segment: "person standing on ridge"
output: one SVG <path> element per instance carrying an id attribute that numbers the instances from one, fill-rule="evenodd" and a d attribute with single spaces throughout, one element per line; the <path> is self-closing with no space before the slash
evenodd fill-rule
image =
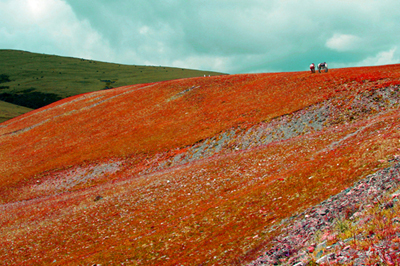
<path id="1" fill-rule="evenodd" d="M 318 70 L 320 74 L 321 72 L 321 70 L 324 69 L 326 73 L 327 71 L 328 73 L 328 64 L 325 62 L 318 64 Z"/>
<path id="2" fill-rule="evenodd" d="M 310 66 L 311 73 L 315 73 L 315 65 L 313 62 Z"/>

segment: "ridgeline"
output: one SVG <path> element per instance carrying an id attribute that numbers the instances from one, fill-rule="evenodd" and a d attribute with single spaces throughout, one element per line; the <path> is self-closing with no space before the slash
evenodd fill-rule
<path id="1" fill-rule="evenodd" d="M 12 50 L 0 50 L 0 123 L 29 111 L 42 107 L 59 100 L 79 94 L 129 85 L 162 81 L 184 78 L 195 77 L 221 75 L 222 73 L 179 68 L 156 66 L 127 65 L 102 62 L 91 60 L 34 53 L 24 51 Z"/>

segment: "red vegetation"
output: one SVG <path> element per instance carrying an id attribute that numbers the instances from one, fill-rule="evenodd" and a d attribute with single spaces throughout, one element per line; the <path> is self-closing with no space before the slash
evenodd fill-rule
<path id="1" fill-rule="evenodd" d="M 333 69 L 327 74 L 312 74 L 305 72 L 239 75 L 186 79 L 124 87 L 72 97 L 0 124 L 0 209 L 3 214 L 0 218 L 0 260 L 10 265 L 47 264 L 83 264 L 94 263 L 107 264 L 152 265 L 239 264 L 255 258 L 257 252 L 279 231 L 270 229 L 284 219 L 337 193 L 372 171 L 387 164 L 387 159 L 397 153 L 400 121 L 400 114 L 396 108 L 348 123 L 337 118 L 336 124 L 321 131 L 247 150 L 217 155 L 180 166 L 170 168 L 161 165 L 167 159 L 186 152 L 188 147 L 232 128 L 246 129 L 257 124 L 316 104 L 329 99 L 341 99 L 340 104 L 350 105 L 357 95 L 400 84 L 400 64 L 392 66 Z M 160 166 L 159 171 L 143 175 L 149 162 L 157 162 Z"/>

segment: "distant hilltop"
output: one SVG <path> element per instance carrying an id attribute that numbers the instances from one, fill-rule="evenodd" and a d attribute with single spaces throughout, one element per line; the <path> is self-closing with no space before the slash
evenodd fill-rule
<path id="1" fill-rule="evenodd" d="M 17 116 L 25 112 L 45 106 L 53 102 L 72 96 L 84 93 L 123 86 L 143 83 L 147 83 L 193 77 L 223 75 L 223 73 L 177 68 L 157 66 L 149 66 L 127 65 L 108 63 L 91 60 L 34 53 L 15 50 L 0 50 L 0 56 L 2 60 L 0 62 L 0 123 Z"/>

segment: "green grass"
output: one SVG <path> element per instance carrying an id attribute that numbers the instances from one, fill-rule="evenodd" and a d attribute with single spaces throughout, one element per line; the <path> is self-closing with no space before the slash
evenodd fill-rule
<path id="1" fill-rule="evenodd" d="M 23 114 L 33 110 L 33 109 L 20 106 L 2 101 L 0 101 L 0 123 L 4 122 L 8 120 Z"/>
<path id="2" fill-rule="evenodd" d="M 83 59 L 43 54 L 32 53 L 24 51 L 12 50 L 0 50 L 0 73 L 1 77 L 0 82 L 0 100 L 19 105 L 35 109 L 46 105 L 57 100 L 80 94 L 104 89 L 136 84 L 147 83 L 191 77 L 199 77 L 205 75 L 220 75 L 223 73 L 157 66 L 148 66 L 115 64 Z M 17 107 L 12 107 L 19 110 L 10 112 L 10 106 L 5 107 L 1 104 L 0 114 L 2 118 L 1 122 L 21 114 L 22 110 L 28 111 L 30 110 Z"/>

